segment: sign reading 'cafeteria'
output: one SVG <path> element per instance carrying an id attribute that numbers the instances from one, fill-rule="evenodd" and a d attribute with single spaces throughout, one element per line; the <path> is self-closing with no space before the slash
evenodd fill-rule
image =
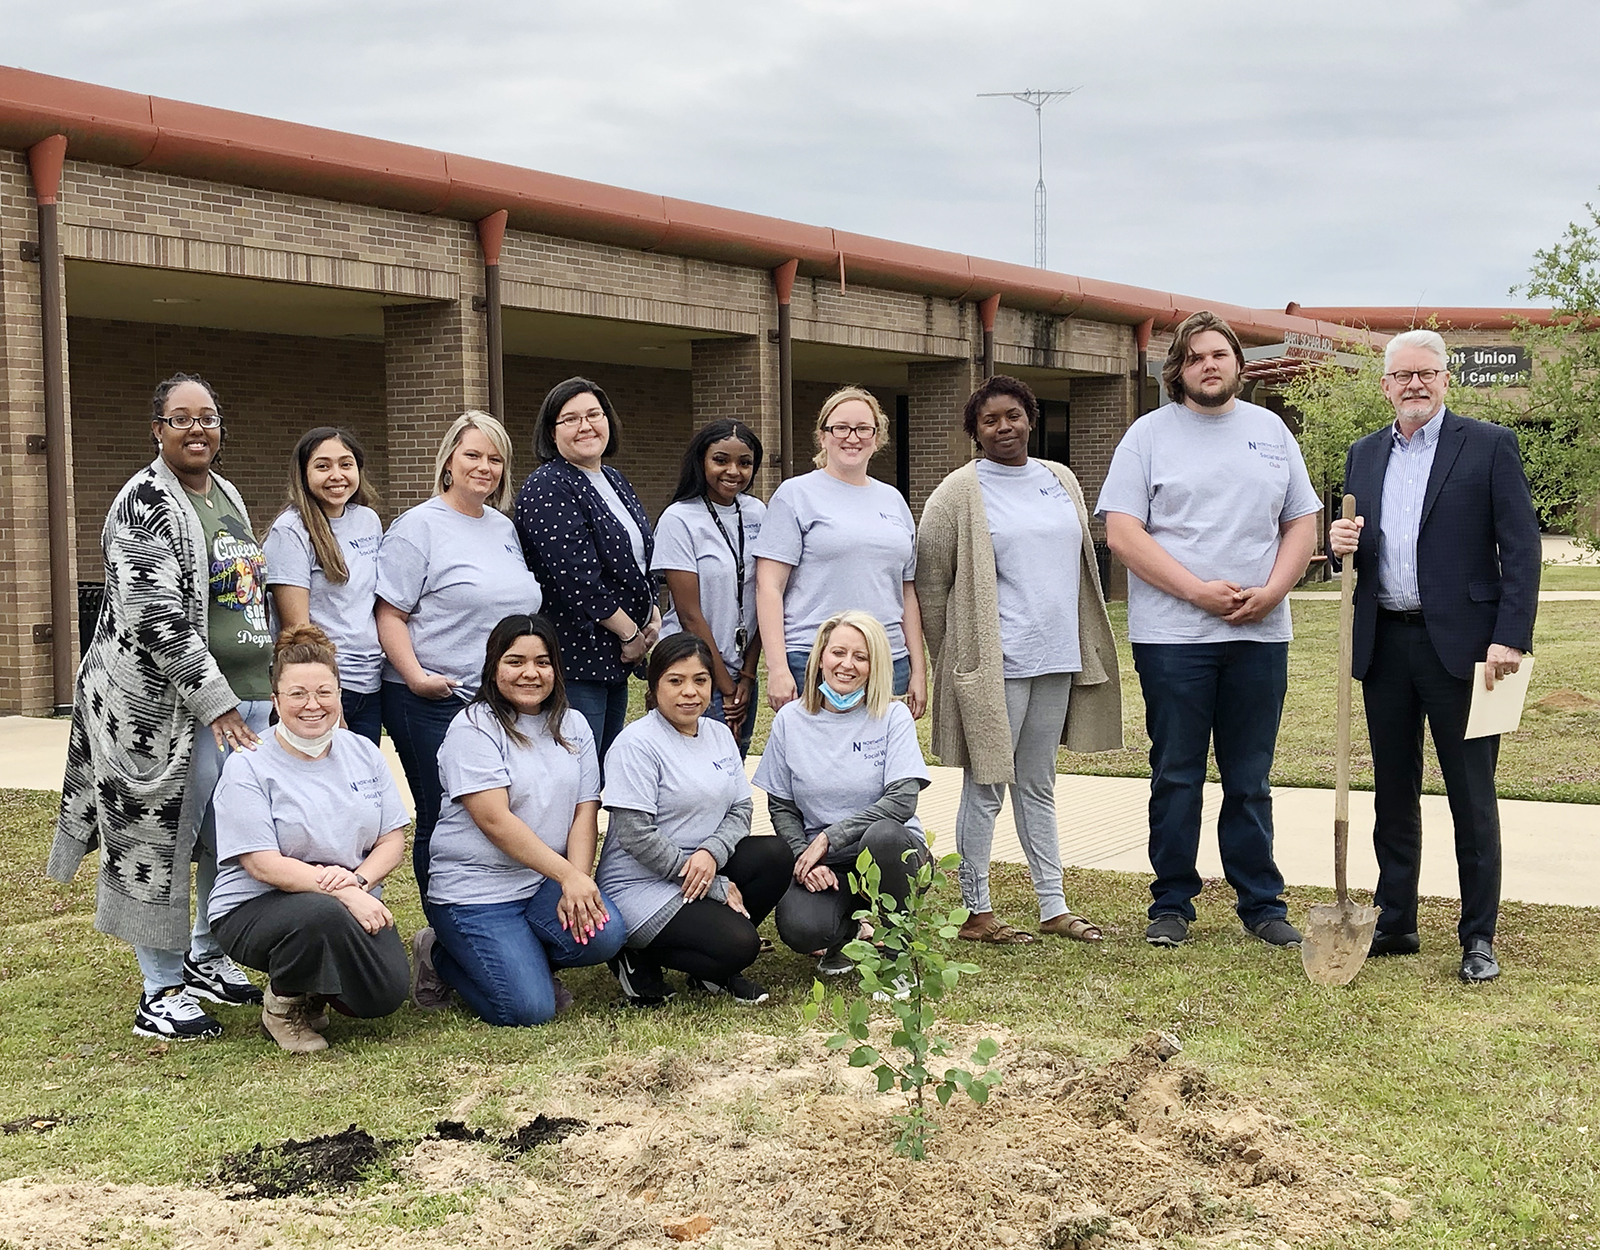
<path id="1" fill-rule="evenodd" d="M 1519 346 L 1471 346 L 1452 349 L 1449 353 L 1449 367 L 1453 380 L 1457 385 L 1478 388 L 1489 388 L 1498 386 L 1525 385 L 1530 366 L 1527 350 Z"/>

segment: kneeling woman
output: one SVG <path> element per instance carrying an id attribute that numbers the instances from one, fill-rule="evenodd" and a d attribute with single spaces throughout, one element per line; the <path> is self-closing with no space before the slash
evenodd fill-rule
<path id="1" fill-rule="evenodd" d="M 777 908 L 778 935 L 794 950 L 820 956 L 819 971 L 830 976 L 850 971 L 854 964 L 840 949 L 859 932 L 853 916 L 865 901 L 848 888 L 848 877 L 862 849 L 870 851 L 880 870 L 880 890 L 904 904 L 912 877 L 927 854 L 926 842 L 915 813 L 919 793 L 930 781 L 910 711 L 891 699 L 892 667 L 888 640 L 881 623 L 862 611 L 845 611 L 823 622 L 809 654 L 801 697 L 782 706 L 775 717 L 754 783 L 767 793 L 772 825 L 796 855 L 792 882 Z"/>
<path id="2" fill-rule="evenodd" d="M 545 617 L 520 614 L 501 619 L 489 636 L 481 679 L 475 700 L 452 722 L 438 754 L 445 801 L 432 838 L 426 910 L 435 938 L 430 950 L 419 945 L 419 993 L 432 968 L 487 1023 L 505 1026 L 542 1024 L 571 1001 L 552 969 L 600 964 L 614 957 L 622 947 L 625 930 L 592 876 L 598 838 L 599 766 L 589 724 L 567 702 L 555 629 Z"/>
<path id="3" fill-rule="evenodd" d="M 381 883 L 402 859 L 408 814 L 380 748 L 359 734 L 340 728 L 341 688 L 333 647 L 318 626 L 304 623 L 281 632 L 270 673 L 278 724 L 254 752 L 235 752 L 227 759 L 215 796 L 218 874 L 208 907 L 213 932 L 231 959 L 269 975 L 262 1017 L 263 1031 L 287 1051 L 302 1053 L 326 1049 L 327 1005 L 348 1016 L 371 1019 L 393 1013 L 405 999 L 409 980 L 409 961 L 390 912 L 381 900 Z"/>
<path id="4" fill-rule="evenodd" d="M 739 1003 L 757 1004 L 768 999 L 766 990 L 742 974 L 760 954 L 757 929 L 787 887 L 793 855 L 779 838 L 750 835 L 752 796 L 735 739 L 723 723 L 706 718 L 712 694 L 712 656 L 706 644 L 696 635 L 680 633 L 661 640 L 651 653 L 647 674 L 648 714 L 620 732 L 606 759 L 606 804 L 611 817 L 597 879 L 616 902 L 628 931 L 628 948 L 612 965 L 630 1005 L 658 1005 L 672 995 L 661 969 L 677 969 L 710 994 L 728 993 Z"/>

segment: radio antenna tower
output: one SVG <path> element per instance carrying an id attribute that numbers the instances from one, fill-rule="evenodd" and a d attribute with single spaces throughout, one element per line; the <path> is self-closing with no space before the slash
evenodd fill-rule
<path id="1" fill-rule="evenodd" d="M 1020 92 L 978 93 L 980 98 L 1013 98 L 1034 108 L 1037 122 L 1039 178 L 1035 190 L 1034 266 L 1042 269 L 1046 267 L 1046 190 L 1043 173 L 1042 130 L 1042 109 L 1047 104 L 1071 95 L 1082 88 L 1076 87 L 1068 90 L 1040 90 L 1030 89 Z"/>

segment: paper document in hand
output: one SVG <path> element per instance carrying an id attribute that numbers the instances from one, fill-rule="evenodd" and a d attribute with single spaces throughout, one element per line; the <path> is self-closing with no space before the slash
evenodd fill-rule
<path id="1" fill-rule="evenodd" d="M 1472 702 L 1464 738 L 1470 739 L 1513 732 L 1519 728 L 1535 657 L 1524 655 L 1517 672 L 1498 679 L 1492 691 L 1485 689 L 1484 680 L 1485 663 L 1475 664 Z"/>

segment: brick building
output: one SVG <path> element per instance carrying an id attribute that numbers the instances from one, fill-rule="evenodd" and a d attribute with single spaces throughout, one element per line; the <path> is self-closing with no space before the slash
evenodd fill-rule
<path id="1" fill-rule="evenodd" d="M 816 404 L 837 384 L 868 385 L 894 417 L 894 435 L 873 466 L 919 509 L 934 486 L 971 452 L 959 429 L 959 408 L 986 367 L 1023 376 L 1046 402 L 1051 453 L 1067 457 L 1093 499 L 1118 439 L 1139 409 L 1144 348 L 1158 360 L 1173 326 L 1200 306 L 1216 308 L 1250 344 L 1280 343 L 1289 332 L 1344 338 L 1358 332 L 1303 316 L 1234 307 L 725 210 L 447 154 L 0 68 L 0 459 L 8 487 L 0 497 L 0 712 L 42 712 L 70 701 L 77 584 L 100 578 L 100 526 L 115 491 L 149 455 L 148 399 L 155 382 L 179 369 L 203 373 L 222 397 L 228 438 L 218 469 L 239 485 L 261 532 L 283 501 L 290 447 L 313 424 L 347 424 L 364 440 L 385 520 L 423 498 L 442 429 L 465 407 L 498 408 L 515 438 L 514 481 L 531 470 L 531 424 L 546 388 L 573 373 L 594 377 L 615 399 L 625 429 L 621 467 L 653 513 L 665 506 L 690 431 L 712 417 L 739 416 L 760 432 L 770 456 L 755 489 L 767 495 L 785 472 L 809 469 Z"/>

